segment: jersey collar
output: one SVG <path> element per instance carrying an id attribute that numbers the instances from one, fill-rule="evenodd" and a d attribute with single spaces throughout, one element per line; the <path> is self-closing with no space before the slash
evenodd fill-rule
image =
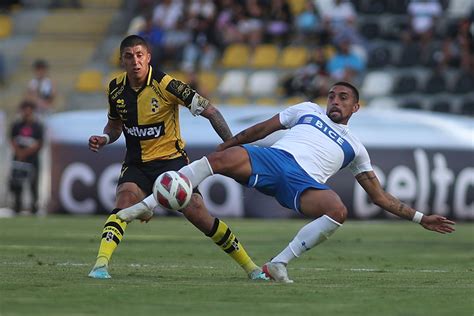
<path id="1" fill-rule="evenodd" d="M 146 85 L 151 85 L 152 81 L 152 74 L 153 70 L 151 65 L 149 65 L 149 71 L 147 77 Z M 123 81 L 123 82 L 124 87 L 127 83 L 127 75 L 125 74 Z"/>

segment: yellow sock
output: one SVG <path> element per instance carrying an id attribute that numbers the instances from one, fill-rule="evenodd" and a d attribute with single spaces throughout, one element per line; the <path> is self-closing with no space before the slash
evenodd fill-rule
<path id="1" fill-rule="evenodd" d="M 209 237 L 224 251 L 244 269 L 247 274 L 259 267 L 252 261 L 242 245 L 228 227 L 226 223 L 216 218 L 211 233 L 207 235 Z"/>
<path id="2" fill-rule="evenodd" d="M 97 257 L 96 266 L 107 265 L 110 260 L 113 253 L 123 237 L 124 232 L 127 226 L 126 222 L 120 220 L 115 214 L 111 214 L 108 218 L 105 223 L 101 240 L 100 246 Z"/>

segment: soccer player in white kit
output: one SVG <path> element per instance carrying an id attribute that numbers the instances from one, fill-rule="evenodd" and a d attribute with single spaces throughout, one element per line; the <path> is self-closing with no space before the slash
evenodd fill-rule
<path id="1" fill-rule="evenodd" d="M 329 92 L 326 112 L 316 104 L 309 102 L 304 102 L 288 108 L 271 118 L 246 129 L 219 146 L 217 151 L 178 170 L 189 178 L 195 188 L 205 179 L 212 174 L 220 174 L 230 177 L 243 184 L 275 197 L 280 204 L 315 219 L 301 228 L 285 249 L 263 266 L 263 271 L 271 278 L 279 282 L 292 283 L 288 276 L 286 266 L 293 259 L 324 241 L 340 227 L 347 217 L 347 209 L 338 195 L 325 184 L 326 180 L 344 167 L 349 167 L 356 179 L 374 203 L 393 214 L 420 224 L 426 229 L 441 233 L 450 233 L 454 231 L 454 222 L 438 215 L 426 215 L 411 208 L 383 190 L 372 168 L 367 151 L 360 141 L 350 132 L 347 124 L 350 118 L 359 108 L 359 94 L 354 86 L 346 82 L 338 82 L 332 86 Z M 157 204 L 152 195 L 142 202 L 118 213 L 118 217 L 128 221 L 135 219 L 144 211 L 144 204 L 151 208 Z M 289 129 L 285 135 L 270 147 L 261 147 L 247 144 L 257 141 L 278 130 Z"/>

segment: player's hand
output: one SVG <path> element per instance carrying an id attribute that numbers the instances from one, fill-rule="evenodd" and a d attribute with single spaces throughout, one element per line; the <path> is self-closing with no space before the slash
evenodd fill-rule
<path id="1" fill-rule="evenodd" d="M 424 215 L 420 224 L 426 229 L 429 230 L 444 234 L 446 233 L 450 233 L 455 231 L 455 228 L 452 226 L 456 223 L 444 217 L 439 215 Z"/>
<path id="2" fill-rule="evenodd" d="M 107 144 L 107 138 L 102 136 L 94 135 L 89 138 L 89 149 L 94 152 L 98 152 L 100 148 Z"/>

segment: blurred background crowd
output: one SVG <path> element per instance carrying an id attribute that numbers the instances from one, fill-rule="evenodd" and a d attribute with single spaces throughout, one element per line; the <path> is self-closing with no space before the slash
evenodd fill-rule
<path id="1" fill-rule="evenodd" d="M 7 115 L 14 113 L 21 99 L 26 96 L 37 100 L 40 110 L 45 113 L 75 109 L 106 108 L 105 87 L 109 79 L 120 71 L 118 48 L 121 39 L 128 34 L 141 34 L 153 45 L 153 63 L 164 71 L 195 86 L 215 104 L 242 105 L 284 105 L 306 100 L 314 100 L 324 105 L 325 90 L 333 81 L 349 80 L 360 88 L 363 106 L 387 108 L 403 107 L 473 116 L 474 106 L 474 0 L 468 0 L 245 0 L 22 0 L 1 1 L 0 16 L 0 102 Z"/>

